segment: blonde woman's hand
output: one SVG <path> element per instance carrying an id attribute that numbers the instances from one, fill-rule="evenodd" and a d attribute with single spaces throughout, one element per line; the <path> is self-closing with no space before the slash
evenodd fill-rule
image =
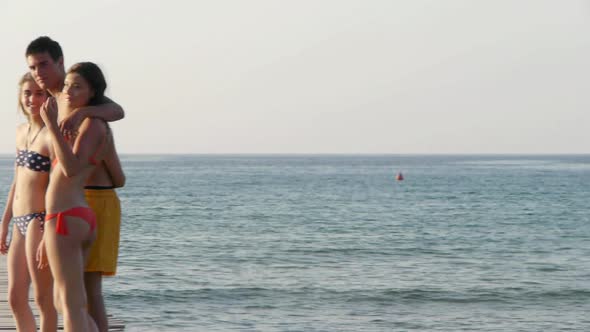
<path id="1" fill-rule="evenodd" d="M 3 230 L 0 230 L 0 252 L 2 255 L 6 255 L 8 251 L 7 236 L 7 232 Z"/>
<path id="2" fill-rule="evenodd" d="M 38 264 L 38 269 L 43 269 L 48 266 L 48 263 L 44 239 L 43 238 L 39 244 L 36 255 L 36 259 Z"/>

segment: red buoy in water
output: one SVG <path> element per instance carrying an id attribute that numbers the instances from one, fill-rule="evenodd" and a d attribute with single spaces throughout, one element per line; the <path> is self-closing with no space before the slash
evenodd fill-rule
<path id="1" fill-rule="evenodd" d="M 401 181 L 404 180 L 403 174 L 400 172 L 396 174 L 395 178 L 397 181 Z"/>

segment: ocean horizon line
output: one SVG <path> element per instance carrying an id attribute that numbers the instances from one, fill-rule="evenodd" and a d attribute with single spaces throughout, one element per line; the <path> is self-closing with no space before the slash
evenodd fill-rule
<path id="1" fill-rule="evenodd" d="M 413 153 L 382 153 L 364 152 L 352 153 L 330 152 L 301 152 L 293 153 L 271 152 L 224 152 L 220 153 L 200 152 L 177 153 L 163 152 L 119 152 L 119 156 L 250 156 L 338 156 L 409 156 L 413 157 L 418 156 L 478 156 L 501 157 L 528 156 L 532 157 L 537 156 L 590 156 L 590 152 L 555 153 L 554 152 L 544 153 L 532 153 L 528 152 L 518 153 L 430 153 L 423 153 L 419 152 Z M 15 152 L 0 152 L 0 156 L 13 156 Z"/>

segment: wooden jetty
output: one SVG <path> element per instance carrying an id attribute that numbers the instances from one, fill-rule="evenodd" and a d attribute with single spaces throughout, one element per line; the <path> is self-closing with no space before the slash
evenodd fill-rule
<path id="1" fill-rule="evenodd" d="M 16 331 L 16 329 L 11 310 L 7 302 L 7 285 L 6 256 L 0 256 L 0 331 Z M 119 332 L 124 331 L 125 325 L 119 320 L 109 315 L 109 332 Z M 32 296 L 32 290 L 29 298 L 30 304 L 38 324 L 38 312 Z M 59 317 L 58 330 L 62 331 L 63 327 L 61 317 Z"/>

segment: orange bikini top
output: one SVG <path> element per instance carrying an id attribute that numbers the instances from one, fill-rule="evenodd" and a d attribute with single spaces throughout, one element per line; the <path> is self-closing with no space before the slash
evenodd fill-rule
<path id="1" fill-rule="evenodd" d="M 101 144 L 98 148 L 89 158 L 89 163 L 93 165 L 97 165 L 100 163 L 99 162 L 96 158 L 97 155 L 102 149 L 105 146 L 106 142 L 106 135 Z M 59 162 L 58 158 L 54 158 L 52 162 L 52 168 L 56 166 Z"/>

